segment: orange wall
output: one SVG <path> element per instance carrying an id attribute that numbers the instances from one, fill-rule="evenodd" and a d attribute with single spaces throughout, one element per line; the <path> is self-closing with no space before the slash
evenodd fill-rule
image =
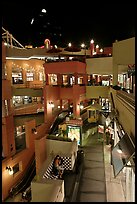
<path id="1" fill-rule="evenodd" d="M 2 141 L 4 156 L 6 156 L 4 157 L 9 156 L 15 153 L 15 147 L 14 132 L 14 125 L 13 116 L 8 116 L 2 121 L 4 121 L 4 125 L 2 125 Z M 11 151 L 11 146 L 14 149 L 12 150 Z"/>
<path id="2" fill-rule="evenodd" d="M 8 158 L 8 157 L 2 161 L 2 196 L 4 200 L 8 197 L 9 191 L 11 187 L 12 187 L 21 179 L 25 169 L 29 167 L 28 166 L 34 154 L 35 149 L 34 146 L 34 140 L 40 135 L 37 135 L 33 134 L 31 130 L 35 127 L 35 120 L 32 120 L 25 123 L 26 134 L 26 138 L 27 148 L 11 157 L 12 158 Z M 13 166 L 18 163 L 21 165 L 20 171 L 16 174 L 18 175 L 15 174 L 15 176 L 11 175 L 9 175 L 6 169 L 6 166 L 10 166 L 13 167 Z"/>
<path id="3" fill-rule="evenodd" d="M 44 88 L 45 96 L 48 101 L 50 101 L 59 100 L 60 92 L 60 87 L 54 86 L 50 86 L 46 85 Z"/>
<path id="4" fill-rule="evenodd" d="M 75 97 L 79 97 L 81 95 L 85 94 L 86 90 L 86 87 L 85 86 L 73 85 L 74 86 L 69 88 L 68 86 L 67 88 L 65 87 L 61 88 L 61 87 L 46 85 L 44 89 L 44 99 L 48 101 L 46 102 L 50 102 L 50 101 L 54 102 L 55 100 L 64 99 L 74 99 Z"/>
<path id="5" fill-rule="evenodd" d="M 60 99 L 73 99 L 81 97 L 79 96 L 85 94 L 86 88 L 85 86 L 73 85 L 73 87 L 69 88 L 67 88 L 63 87 L 65 88 L 60 88 Z"/>
<path id="6" fill-rule="evenodd" d="M 73 72 L 82 73 L 86 73 L 86 64 L 81 62 L 75 61 L 69 61 L 65 62 L 59 62 L 45 63 L 44 65 L 45 69 L 45 73 L 47 74 L 54 73 L 62 73 L 60 74 L 67 73 L 75 73 Z"/>
<path id="7" fill-rule="evenodd" d="M 36 173 L 37 175 L 42 166 L 44 162 L 47 158 L 46 143 L 46 134 L 45 136 L 39 139 L 36 139 L 35 142 L 35 151 L 36 165 Z"/>
<path id="8" fill-rule="evenodd" d="M 11 84 L 9 80 L 2 80 L 2 100 L 6 100 L 11 98 L 11 93 L 12 95 L 11 89 L 12 91 L 11 87 Z"/>

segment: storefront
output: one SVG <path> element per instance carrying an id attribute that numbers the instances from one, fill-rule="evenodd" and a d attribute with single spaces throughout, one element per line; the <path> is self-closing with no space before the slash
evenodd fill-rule
<path id="1" fill-rule="evenodd" d="M 75 140 L 76 140 L 78 145 L 81 145 L 82 141 L 81 134 L 82 136 L 81 130 L 81 126 L 69 125 L 67 125 L 67 133 L 68 139 L 69 137 L 72 141 Z"/>
<path id="2" fill-rule="evenodd" d="M 15 84 L 23 84 L 23 80 L 22 73 L 21 71 L 19 72 L 13 72 L 12 75 L 12 83 Z"/>

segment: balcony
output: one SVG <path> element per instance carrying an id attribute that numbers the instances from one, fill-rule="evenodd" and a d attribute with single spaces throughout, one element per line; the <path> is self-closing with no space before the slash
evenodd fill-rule
<path id="1" fill-rule="evenodd" d="M 38 103 L 32 103 L 24 105 L 23 105 L 19 107 L 15 108 L 13 108 L 13 112 L 14 116 L 21 115 L 31 114 L 35 114 L 40 112 L 44 112 L 44 104 Z"/>

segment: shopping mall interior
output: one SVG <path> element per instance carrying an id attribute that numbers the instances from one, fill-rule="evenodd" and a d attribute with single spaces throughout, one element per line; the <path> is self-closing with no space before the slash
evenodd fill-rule
<path id="1" fill-rule="evenodd" d="M 90 137 L 96 133 L 103 139 L 104 155 L 106 154 L 106 149 L 110 148 L 110 142 L 106 139 L 111 137 L 111 150 L 108 154 L 112 157 L 110 164 L 112 168 L 111 174 L 112 190 L 116 188 L 114 184 L 120 181 L 121 191 L 123 192 L 124 202 L 135 202 L 135 37 L 119 41 L 114 42 L 111 47 L 107 47 L 100 49 L 92 39 L 89 43 L 89 49 L 83 46 L 78 50 L 71 49 L 72 45 L 68 45 L 68 49 L 54 47 L 50 45 L 50 41 L 46 39 L 43 46 L 39 48 L 27 47 L 14 46 L 15 39 L 11 39 L 11 34 L 3 28 L 2 53 L 2 201 L 5 202 L 11 197 L 23 192 L 28 188 L 31 192 L 31 198 L 29 202 L 43 201 L 48 202 L 65 202 L 65 194 L 64 179 L 53 179 L 50 174 L 53 159 L 58 153 L 63 159 L 64 169 L 70 173 L 74 171 L 76 161 L 78 161 L 79 152 Z M 101 114 L 105 117 L 105 122 L 100 123 L 97 116 Z M 111 201 L 115 201 L 106 196 L 107 202 Z M 105 182 L 107 187 L 107 173 Z M 91 118 L 94 116 L 95 121 Z"/>

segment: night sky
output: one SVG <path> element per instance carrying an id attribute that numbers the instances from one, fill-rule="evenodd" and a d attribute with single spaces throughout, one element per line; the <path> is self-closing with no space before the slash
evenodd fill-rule
<path id="1" fill-rule="evenodd" d="M 135 37 L 135 3 L 123 3 L 119 4 L 115 3 L 107 3 L 101 1 L 97 1 L 96 0 L 94 4 L 91 0 L 87 1 L 87 0 L 82 1 L 76 0 L 63 1 L 59 0 L 54 0 L 22 1 L 11 1 L 3 0 L 2 5 L 2 26 L 7 30 L 23 45 L 31 44 L 34 46 L 40 46 L 44 44 L 44 39 L 49 38 L 51 42 L 51 44 L 55 44 L 62 47 L 66 47 L 69 42 L 70 42 L 78 46 L 83 42 L 88 46 L 91 39 L 94 39 L 95 43 L 102 47 L 112 46 L 112 43 L 116 40 L 123 40 L 131 37 Z M 42 9 L 46 9 L 46 13 L 41 13 Z M 33 23 L 31 25 L 32 19 L 34 19 Z"/>

